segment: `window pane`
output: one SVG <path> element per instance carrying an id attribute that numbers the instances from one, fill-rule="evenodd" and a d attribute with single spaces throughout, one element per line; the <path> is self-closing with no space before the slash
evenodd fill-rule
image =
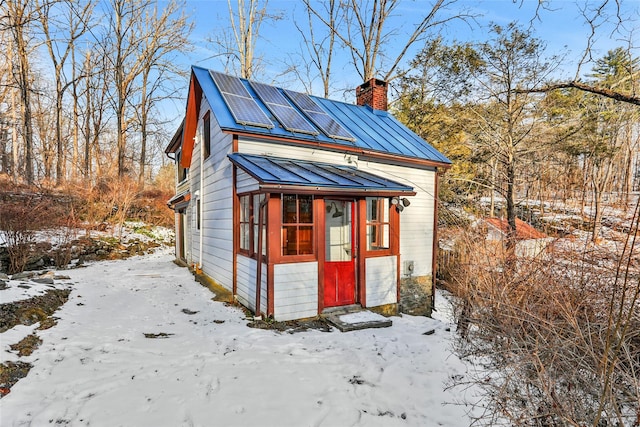
<path id="1" fill-rule="evenodd" d="M 282 251 L 283 255 L 297 255 L 297 226 L 284 226 L 282 230 L 282 244 L 283 246 Z"/>
<path id="2" fill-rule="evenodd" d="M 299 208 L 300 212 L 299 217 L 299 223 L 304 223 L 306 224 L 313 223 L 313 200 L 312 196 L 299 196 Z"/>
<path id="3" fill-rule="evenodd" d="M 380 242 L 379 249 L 387 249 L 390 247 L 389 242 L 389 223 L 381 225 L 380 229 L 381 237 L 380 235 L 381 240 Z"/>
<path id="4" fill-rule="evenodd" d="M 291 223 L 297 223 L 297 210 L 296 195 L 283 195 L 283 207 L 282 209 L 283 213 L 282 222 L 286 224 Z"/>
<path id="5" fill-rule="evenodd" d="M 240 226 L 240 249 L 247 250 L 249 250 L 249 224 L 247 223 L 241 223 Z"/>
<path id="6" fill-rule="evenodd" d="M 307 226 L 301 226 L 298 233 L 299 243 L 299 254 L 313 254 L 313 227 Z"/>
<path id="7" fill-rule="evenodd" d="M 367 224 L 366 228 L 367 250 L 374 250 L 387 249 L 390 247 L 389 243 L 390 239 L 389 234 L 389 198 L 367 198 Z"/>
<path id="8" fill-rule="evenodd" d="M 240 222 L 248 222 L 249 220 L 249 196 L 241 196 L 240 199 Z"/>

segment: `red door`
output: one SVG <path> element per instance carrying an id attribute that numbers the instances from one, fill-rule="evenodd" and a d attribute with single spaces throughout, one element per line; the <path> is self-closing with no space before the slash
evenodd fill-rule
<path id="1" fill-rule="evenodd" d="M 353 226 L 354 214 L 353 201 L 325 200 L 325 253 L 324 276 L 324 307 L 330 307 L 354 304 L 356 299 L 356 284 L 354 249 L 354 231 Z"/>

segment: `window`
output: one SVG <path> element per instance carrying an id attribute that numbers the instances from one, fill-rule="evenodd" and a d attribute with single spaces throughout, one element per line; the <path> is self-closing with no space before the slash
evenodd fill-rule
<path id="1" fill-rule="evenodd" d="M 201 226 L 201 201 L 199 197 L 198 197 L 196 201 L 196 229 L 199 230 L 200 230 Z"/>
<path id="2" fill-rule="evenodd" d="M 367 242 L 367 251 L 389 249 L 389 198 L 366 198 L 367 214 L 366 226 Z"/>
<path id="3" fill-rule="evenodd" d="M 209 157 L 211 153 L 210 127 L 210 114 L 208 111 L 204 117 L 203 130 L 203 143 L 204 157 L 205 159 Z"/>
<path id="4" fill-rule="evenodd" d="M 249 251 L 251 247 L 250 244 L 251 239 L 250 224 L 251 215 L 250 206 L 250 195 L 240 196 L 240 216 L 239 220 L 240 224 L 240 251 Z"/>
<path id="5" fill-rule="evenodd" d="M 252 246 L 254 254 L 259 252 L 258 250 L 259 230 L 258 232 L 259 220 L 259 214 L 260 204 L 265 198 L 265 194 L 257 194 L 253 196 L 253 207 L 252 211 L 253 225 L 253 244 Z M 267 220 L 266 215 L 263 214 L 262 235 L 262 255 L 266 255 L 266 224 Z"/>
<path id="6" fill-rule="evenodd" d="M 243 195 L 239 197 L 240 205 L 239 225 L 240 247 L 240 251 L 251 257 L 255 257 L 258 251 L 258 240 L 259 236 L 258 231 L 259 214 L 260 204 L 265 198 L 265 194 L 254 194 L 252 195 Z M 263 242 L 262 254 L 266 255 L 266 216 L 263 220 L 262 234 Z"/>
<path id="7" fill-rule="evenodd" d="M 181 162 L 182 154 L 180 150 L 176 155 L 176 165 L 178 180 L 179 183 L 183 181 L 187 178 L 188 174 L 188 168 L 182 167 Z"/>
<path id="8" fill-rule="evenodd" d="M 313 253 L 313 197 L 305 195 L 282 195 L 282 255 L 304 255 Z"/>

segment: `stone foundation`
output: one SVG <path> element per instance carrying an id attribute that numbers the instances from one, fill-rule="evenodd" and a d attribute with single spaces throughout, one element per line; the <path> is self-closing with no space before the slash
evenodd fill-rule
<path id="1" fill-rule="evenodd" d="M 400 311 L 407 314 L 419 316 L 426 316 L 430 317 L 432 312 L 432 294 L 433 296 L 432 275 L 425 276 L 407 277 L 401 279 L 400 300 Z"/>
<path id="2" fill-rule="evenodd" d="M 385 317 L 394 316 L 398 315 L 399 311 L 398 304 L 388 304 L 379 306 L 371 307 L 367 307 L 366 309 L 372 312 L 385 316 Z"/>

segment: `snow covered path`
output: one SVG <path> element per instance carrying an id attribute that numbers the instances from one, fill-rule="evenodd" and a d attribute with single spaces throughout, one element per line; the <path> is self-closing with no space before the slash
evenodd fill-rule
<path id="1" fill-rule="evenodd" d="M 32 355 L 20 359 L 34 364 L 27 377 L 19 381 L 0 402 L 0 423 L 3 427 L 28 425 L 115 426 L 461 426 L 469 424 L 465 406 L 446 404 L 460 400 L 455 391 L 442 391 L 451 375 L 465 375 L 466 367 L 449 349 L 451 335 L 446 324 L 434 319 L 406 316 L 393 318 L 393 327 L 341 333 L 336 330 L 328 333 L 312 330 L 293 334 L 249 328 L 241 311 L 212 300 L 211 292 L 198 284 L 187 270 L 172 264 L 172 255 L 166 252 L 122 261 L 96 263 L 86 268 L 68 271 L 74 283 L 70 299 L 54 316 L 61 318 L 54 328 L 37 332 L 44 342 Z M 2 352 L 13 342 L 5 342 L 8 332 L 0 335 Z M 168 334 L 163 338 L 147 338 L 144 334 Z M 1 360 L 16 360 L 16 356 L 7 354 Z M 422 335 L 431 328 L 436 330 L 433 335 Z"/>

